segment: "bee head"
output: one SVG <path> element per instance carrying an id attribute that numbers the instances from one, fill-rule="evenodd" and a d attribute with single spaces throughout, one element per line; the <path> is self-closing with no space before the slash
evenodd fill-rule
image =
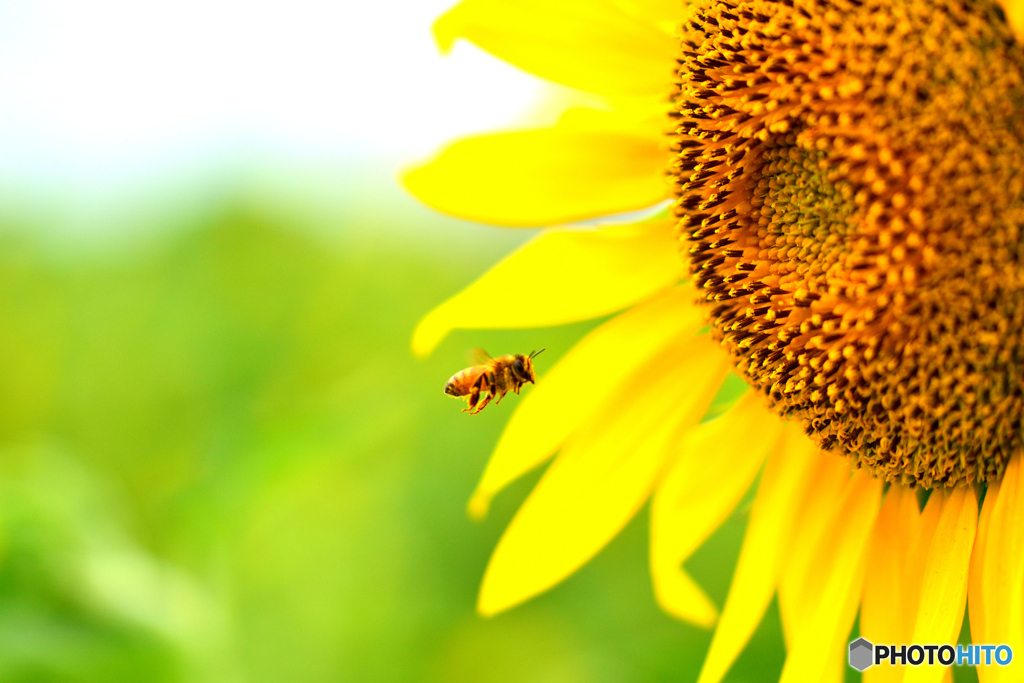
<path id="1" fill-rule="evenodd" d="M 521 354 L 516 354 L 512 366 L 512 371 L 516 378 L 521 382 L 533 382 L 533 377 L 532 363 L 529 357 Z"/>
<path id="2" fill-rule="evenodd" d="M 517 354 L 513 363 L 513 372 L 520 381 L 525 382 L 535 383 L 536 378 L 532 363 L 532 359 L 541 352 L 539 351 L 533 352 L 529 355 Z"/>

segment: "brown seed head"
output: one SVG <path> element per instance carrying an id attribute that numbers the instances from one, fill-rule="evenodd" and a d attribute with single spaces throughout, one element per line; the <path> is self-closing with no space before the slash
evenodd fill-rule
<path id="1" fill-rule="evenodd" d="M 998 480 L 1011 453 L 1024 445 L 1024 58 L 996 4 L 983 0 L 698 0 L 684 28 L 678 72 L 675 174 L 680 235 L 714 331 L 751 385 L 768 395 L 776 411 L 799 420 L 823 448 L 842 453 L 890 481 L 929 487 Z"/>

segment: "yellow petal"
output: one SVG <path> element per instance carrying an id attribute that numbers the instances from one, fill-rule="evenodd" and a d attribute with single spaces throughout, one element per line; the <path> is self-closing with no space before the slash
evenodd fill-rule
<path id="1" fill-rule="evenodd" d="M 935 502 L 929 501 L 922 512 L 920 527 L 916 536 L 912 538 L 908 553 L 908 561 L 906 570 L 908 578 L 919 590 L 910 592 L 913 597 L 913 601 L 908 603 L 908 609 L 916 624 L 916 616 L 919 604 L 921 579 L 924 574 L 927 559 L 931 544 L 942 514 L 941 495 Z"/>
<path id="2" fill-rule="evenodd" d="M 639 126 L 631 116 L 626 120 L 609 112 L 568 116 L 551 128 L 489 134 L 455 141 L 425 163 L 406 172 L 402 179 L 407 190 L 427 205 L 454 216 L 496 225 L 534 227 L 575 221 L 646 208 L 669 197 L 670 189 L 665 173 L 670 157 L 663 136 L 649 126 Z"/>
<path id="3" fill-rule="evenodd" d="M 916 491 L 895 484 L 888 490 L 885 503 L 875 524 L 861 609 L 861 634 L 872 642 L 904 644 L 914 643 L 914 630 L 922 598 L 922 579 L 926 574 L 931 546 L 943 514 L 944 495 L 940 492 L 933 494 L 924 512 L 919 511 Z M 865 683 L 885 683 L 902 681 L 907 670 L 906 666 L 889 666 L 884 664 L 867 669 L 863 675 Z"/>
<path id="4" fill-rule="evenodd" d="M 497 264 L 476 281 L 428 314 L 417 327 L 413 335 L 412 349 L 419 356 L 428 355 L 453 328 L 515 328 L 549 326 L 593 318 L 616 311 L 648 298 L 678 281 L 684 267 L 669 219 L 644 223 L 612 226 L 594 229 L 545 231 Z"/>
<path id="5" fill-rule="evenodd" d="M 1016 34 L 1019 41 L 1024 41 L 1024 0 L 1002 0 L 1002 4 L 1009 24 Z"/>
<path id="6" fill-rule="evenodd" d="M 484 516 L 494 495 L 512 481 L 543 462 L 558 449 L 572 432 L 607 401 L 622 393 L 620 386 L 653 356 L 675 340 L 682 340 L 696 335 L 703 322 L 702 314 L 693 303 L 694 292 L 690 285 L 673 288 L 601 325 L 582 339 L 553 367 L 539 378 L 536 386 L 519 402 L 500 439 L 469 505 L 470 515 L 477 518 Z M 678 357 L 670 362 L 675 364 L 686 360 Z"/>
<path id="7" fill-rule="evenodd" d="M 828 656 L 828 663 L 821 680 L 822 683 L 843 683 L 845 680 L 845 673 L 848 667 L 847 660 L 845 656 L 845 642 L 842 648 L 836 648 L 834 652 Z"/>
<path id="8" fill-rule="evenodd" d="M 725 414 L 692 430 L 682 441 L 677 459 L 654 495 L 651 510 L 651 568 L 656 596 L 664 609 L 679 618 L 704 626 L 711 626 L 717 614 L 704 595 L 693 593 L 692 582 L 680 566 L 727 517 L 749 487 L 767 454 L 775 446 L 783 423 L 765 407 L 757 394 L 749 392 Z"/>
<path id="9" fill-rule="evenodd" d="M 677 618 L 702 627 L 709 628 L 714 625 L 718 615 L 718 611 L 714 603 L 703 589 L 684 568 L 676 566 L 673 571 L 672 576 L 664 579 L 660 585 L 656 584 L 655 588 L 658 601 L 665 610 Z"/>
<path id="10" fill-rule="evenodd" d="M 816 596 L 820 594 L 828 577 L 815 565 L 818 555 L 818 550 L 825 536 L 832 534 L 831 525 L 843 502 L 843 493 L 848 488 L 851 473 L 848 462 L 839 457 L 821 456 L 806 499 L 800 503 L 800 525 L 794 536 L 779 583 L 779 605 L 787 646 L 792 647 L 794 634 L 810 618 Z"/>
<path id="11" fill-rule="evenodd" d="M 858 471 L 850 478 L 837 513 L 830 525 L 829 533 L 823 536 L 816 550 L 814 564 L 825 579 L 818 594 L 810 598 L 814 605 L 807 610 L 808 617 L 798 626 L 793 638 L 793 645 L 787 657 L 780 683 L 801 683 L 821 680 L 828 670 L 835 651 L 845 645 L 856 612 L 866 560 L 866 551 L 872 527 L 878 513 L 882 484 L 863 471 Z"/>
<path id="12" fill-rule="evenodd" d="M 1019 454 L 1012 457 L 997 491 L 990 489 L 986 497 L 985 508 L 992 502 L 986 537 L 983 544 L 984 555 L 981 561 L 981 580 L 972 586 L 973 591 L 981 593 L 980 605 L 984 610 L 982 620 L 984 625 L 986 644 L 1008 644 L 1015 656 L 1009 666 L 986 666 L 977 668 L 986 683 L 1021 680 L 1024 667 L 1020 658 L 1024 650 L 1024 566 L 1024 468 Z"/>
<path id="13" fill-rule="evenodd" d="M 706 334 L 657 355 L 623 387 L 621 401 L 612 402 L 584 425 L 556 459 L 510 523 L 492 557 L 482 584 L 477 610 L 486 615 L 497 613 L 552 587 L 582 566 L 622 529 L 646 500 L 669 454 L 670 442 L 701 418 L 729 366 L 725 355 Z"/>
<path id="14" fill-rule="evenodd" d="M 916 622 L 911 643 L 942 644 L 955 642 L 961 629 L 967 593 L 970 560 L 975 538 L 978 514 L 977 502 L 973 489 L 961 486 L 948 493 L 939 491 L 932 494 L 941 508 L 941 514 L 928 552 Z M 949 668 L 937 664 L 933 666 L 908 667 L 904 679 L 904 683 L 940 683 Z"/>
<path id="15" fill-rule="evenodd" d="M 759 623 L 775 589 L 776 581 L 787 553 L 789 535 L 795 524 L 799 503 L 821 457 L 811 442 L 796 426 L 788 426 L 783 444 L 768 460 L 760 481 L 730 590 L 699 679 L 699 683 L 717 683 L 721 681 Z"/>
<path id="16" fill-rule="evenodd" d="M 911 574 L 908 570 L 912 540 L 918 536 L 922 525 L 916 490 L 893 484 L 887 493 L 873 531 L 869 555 L 869 570 L 866 574 L 860 614 L 860 631 L 865 638 L 874 643 L 911 643 L 921 574 Z M 872 666 L 863 672 L 864 683 L 898 683 L 903 679 L 904 667 Z"/>
<path id="17" fill-rule="evenodd" d="M 985 558 L 987 554 L 987 541 L 989 532 L 992 510 L 999 495 L 999 482 L 988 487 L 979 520 L 974 549 L 972 553 L 968 592 L 968 603 L 971 638 L 972 643 L 985 644 L 993 642 L 989 635 L 985 621 L 984 588 L 984 578 Z M 982 683 L 986 680 L 984 670 L 980 668 L 976 671 Z"/>
<path id="18" fill-rule="evenodd" d="M 678 48 L 675 38 L 650 23 L 628 15 L 612 3 L 599 0 L 561 0 L 557 2 L 542 0 L 465 0 L 437 20 L 434 30 L 437 41 L 443 51 L 448 51 L 455 39 L 464 38 L 496 56 L 540 77 L 572 87 L 604 95 L 666 95 L 670 90 Z"/>
<path id="19" fill-rule="evenodd" d="M 616 0 L 615 4 L 628 14 L 650 22 L 669 32 L 678 27 L 684 18 L 686 3 L 682 0 Z"/>

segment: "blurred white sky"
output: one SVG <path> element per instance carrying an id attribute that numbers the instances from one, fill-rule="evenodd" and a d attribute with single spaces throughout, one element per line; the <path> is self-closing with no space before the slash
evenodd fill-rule
<path id="1" fill-rule="evenodd" d="M 453 0 L 359 0 L 264 2 L 221 0 L 140 1 L 136 0 L 0 0 L 0 181 L 11 190 L 34 192 L 41 188 L 118 194 L 133 184 L 158 184 L 164 175 L 188 175 L 238 163 L 313 162 L 330 164 L 352 158 L 415 158 L 455 134 L 501 126 L 528 108 L 538 94 L 537 81 L 463 43 L 449 59 L 438 56 L 430 32 L 431 23 Z"/>

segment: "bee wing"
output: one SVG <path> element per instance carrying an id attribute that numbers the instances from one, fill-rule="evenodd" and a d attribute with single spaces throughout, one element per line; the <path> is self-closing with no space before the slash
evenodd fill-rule
<path id="1" fill-rule="evenodd" d="M 478 347 L 471 350 L 470 355 L 470 361 L 475 364 L 484 365 L 488 364 L 493 359 L 488 353 L 481 348 Z"/>

